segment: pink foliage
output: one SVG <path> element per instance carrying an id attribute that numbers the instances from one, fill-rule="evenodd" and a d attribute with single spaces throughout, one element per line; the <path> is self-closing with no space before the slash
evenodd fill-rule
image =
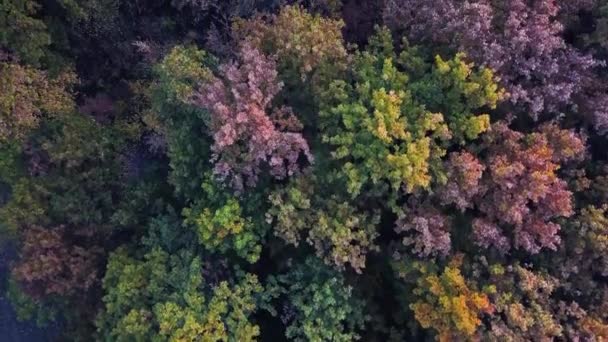
<path id="1" fill-rule="evenodd" d="M 289 108 L 284 107 L 272 109 L 272 101 L 283 86 L 278 80 L 275 61 L 245 43 L 241 48 L 239 54 L 240 61 L 223 64 L 220 68 L 220 77 L 215 77 L 200 88 L 193 98 L 193 103 L 208 110 L 210 114 L 209 126 L 212 132 L 214 141 L 212 148 L 214 155 L 212 159 L 215 164 L 214 172 L 220 179 L 229 181 L 236 191 L 242 191 L 245 185 L 254 186 L 257 182 L 262 164 L 269 165 L 271 176 L 280 179 L 299 171 L 298 159 L 302 153 L 310 163 L 312 159 L 307 142 L 300 133 L 280 130 L 302 127 Z"/>
<path id="2" fill-rule="evenodd" d="M 537 253 L 543 248 L 556 249 L 560 241 L 559 234 L 559 226 L 551 221 L 558 217 L 568 217 L 573 214 L 572 194 L 567 188 L 566 182 L 558 177 L 557 172 L 561 163 L 583 158 L 585 154 L 585 141 L 572 131 L 562 130 L 553 125 L 544 125 L 539 132 L 526 135 L 509 129 L 505 123 L 497 123 L 492 126 L 492 130 L 484 136 L 483 146 L 486 157 L 480 160 L 467 152 L 452 153 L 446 167 L 449 179 L 448 183 L 438 190 L 442 204 L 453 204 L 459 209 L 474 208 L 483 214 L 473 221 L 473 233 L 477 244 L 485 248 L 493 246 L 503 253 L 509 252 L 510 247 L 521 248 L 531 253 Z M 505 232 L 507 228 L 512 230 L 513 241 L 511 243 Z"/>
<path id="3" fill-rule="evenodd" d="M 451 153 L 449 160 L 446 165 L 448 182 L 441 190 L 439 197 L 443 205 L 454 204 L 459 210 L 463 211 L 471 206 L 473 197 L 479 192 L 479 182 L 485 168 L 473 155 L 467 152 Z"/>
<path id="4" fill-rule="evenodd" d="M 409 38 L 419 42 L 428 41 L 445 45 L 463 51 L 477 64 L 490 67 L 495 70 L 510 94 L 510 100 L 521 110 L 536 118 L 541 113 L 554 113 L 574 104 L 576 100 L 582 100 L 596 89 L 592 84 L 592 69 L 600 63 L 566 44 L 562 37 L 563 25 L 556 19 L 561 8 L 556 0 L 527 1 L 523 0 L 500 1 L 484 0 L 471 1 L 455 0 L 389 0 L 384 19 L 392 27 L 406 29 Z M 608 112 L 594 110 L 596 124 L 604 124 Z M 570 5 L 566 10 L 573 10 Z"/>
<path id="5" fill-rule="evenodd" d="M 510 243 L 508 238 L 503 235 L 502 231 L 495 223 L 482 219 L 478 218 L 473 220 L 473 234 L 475 238 L 475 242 L 480 246 L 484 248 L 488 248 L 493 246 L 502 253 L 507 253 L 510 249 Z"/>
<path id="6" fill-rule="evenodd" d="M 558 234 L 559 226 L 549 220 L 562 216 L 567 218 L 573 214 L 572 194 L 567 188 L 566 182 L 558 177 L 556 173 L 559 168 L 559 163 L 578 158 L 585 153 L 583 141 L 572 132 L 561 130 L 553 126 L 545 126 L 540 132 L 527 135 L 510 130 L 505 123 L 497 123 L 486 137 L 485 142 L 489 156 L 487 160 L 488 177 L 483 180 L 487 190 L 483 197 L 477 199 L 479 209 L 485 214 L 488 221 L 514 227 L 514 246 L 532 253 L 538 253 L 541 248 L 556 249 L 560 240 Z M 487 241 L 487 235 L 482 238 Z"/>
<path id="7" fill-rule="evenodd" d="M 413 252 L 422 257 L 440 255 L 445 256 L 450 252 L 451 244 L 448 219 L 440 213 L 430 208 L 422 208 L 424 209 L 415 210 L 407 215 L 400 218 L 396 223 L 395 231 L 399 233 L 409 233 L 409 235 L 403 238 L 403 245 L 408 246 L 413 245 Z"/>

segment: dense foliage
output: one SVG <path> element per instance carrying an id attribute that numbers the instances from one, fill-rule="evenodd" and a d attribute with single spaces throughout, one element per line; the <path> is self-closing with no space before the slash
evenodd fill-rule
<path id="1" fill-rule="evenodd" d="M 19 319 L 61 324 L 60 340 L 89 341 L 390 341 L 413 340 L 466 341 L 608 340 L 608 155 L 605 147 L 608 128 L 608 3 L 604 0 L 395 0 L 375 1 L 305 0 L 136 0 L 13 0 L 0 3 L 0 235 L 3 243 L 17 247 L 4 287 Z"/>

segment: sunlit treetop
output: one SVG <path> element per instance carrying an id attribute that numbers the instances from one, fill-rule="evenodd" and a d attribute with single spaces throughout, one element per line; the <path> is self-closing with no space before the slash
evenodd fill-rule
<path id="1" fill-rule="evenodd" d="M 492 314 L 494 309 L 487 295 L 475 289 L 461 274 L 459 262 L 453 261 L 439 273 L 429 272 L 424 268 L 420 268 L 423 272 L 418 281 L 418 286 L 414 292 L 420 299 L 410 306 L 414 313 L 416 319 L 423 328 L 430 328 L 436 331 L 438 341 L 464 340 L 473 338 L 482 323 L 481 317 Z"/>
<path id="2" fill-rule="evenodd" d="M 445 155 L 446 146 L 476 138 L 489 128 L 489 115 L 477 113 L 482 110 L 494 108 L 503 97 L 503 91 L 497 86 L 492 71 L 484 68 L 477 69 L 463 61 L 461 54 L 447 61 L 438 57 L 432 62 L 424 62 L 424 58 L 414 49 L 405 44 L 400 56 L 396 56 L 390 33 L 385 29 L 378 29 L 376 35 L 372 37 L 366 50 L 357 54 L 354 58 L 350 81 L 336 80 L 324 95 L 322 109 L 320 113 L 323 141 L 334 148 L 332 156 L 342 164 L 342 173 L 351 195 L 356 196 L 364 189 L 372 188 L 379 189 L 385 181 L 395 190 L 402 189 L 407 193 L 429 188 L 433 181 L 444 182 L 440 159 Z"/>

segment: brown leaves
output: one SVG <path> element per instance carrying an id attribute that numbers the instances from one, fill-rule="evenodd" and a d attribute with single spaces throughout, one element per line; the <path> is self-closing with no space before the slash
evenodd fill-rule
<path id="1" fill-rule="evenodd" d="M 74 105 L 69 89 L 76 81 L 76 76 L 70 72 L 65 72 L 54 78 L 50 78 L 47 73 L 30 67 L 9 63 L 0 63 L 0 140 L 11 139 L 20 139 L 32 129 L 36 127 L 41 116 L 46 115 L 55 115 L 70 111 Z"/>
<path id="2" fill-rule="evenodd" d="M 97 247 L 90 248 L 78 245 L 73 239 L 78 236 L 69 234 L 64 227 L 49 229 L 38 227 L 32 227 L 26 231 L 19 261 L 11 271 L 26 293 L 35 298 L 51 295 L 71 296 L 86 291 L 98 282 L 98 270 L 97 265 L 102 250 Z M 81 230 L 79 239 L 83 238 L 82 234 L 88 234 L 87 230 Z"/>

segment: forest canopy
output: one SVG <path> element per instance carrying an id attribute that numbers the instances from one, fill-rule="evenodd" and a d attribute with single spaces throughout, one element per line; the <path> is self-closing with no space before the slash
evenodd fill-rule
<path id="1" fill-rule="evenodd" d="M 0 3 L 0 236 L 3 248 L 16 249 L 2 287 L 20 320 L 59 325 L 58 340 L 79 341 L 495 341 L 604 341 L 608 333 L 608 0 L 161 0 L 11 0 Z"/>

